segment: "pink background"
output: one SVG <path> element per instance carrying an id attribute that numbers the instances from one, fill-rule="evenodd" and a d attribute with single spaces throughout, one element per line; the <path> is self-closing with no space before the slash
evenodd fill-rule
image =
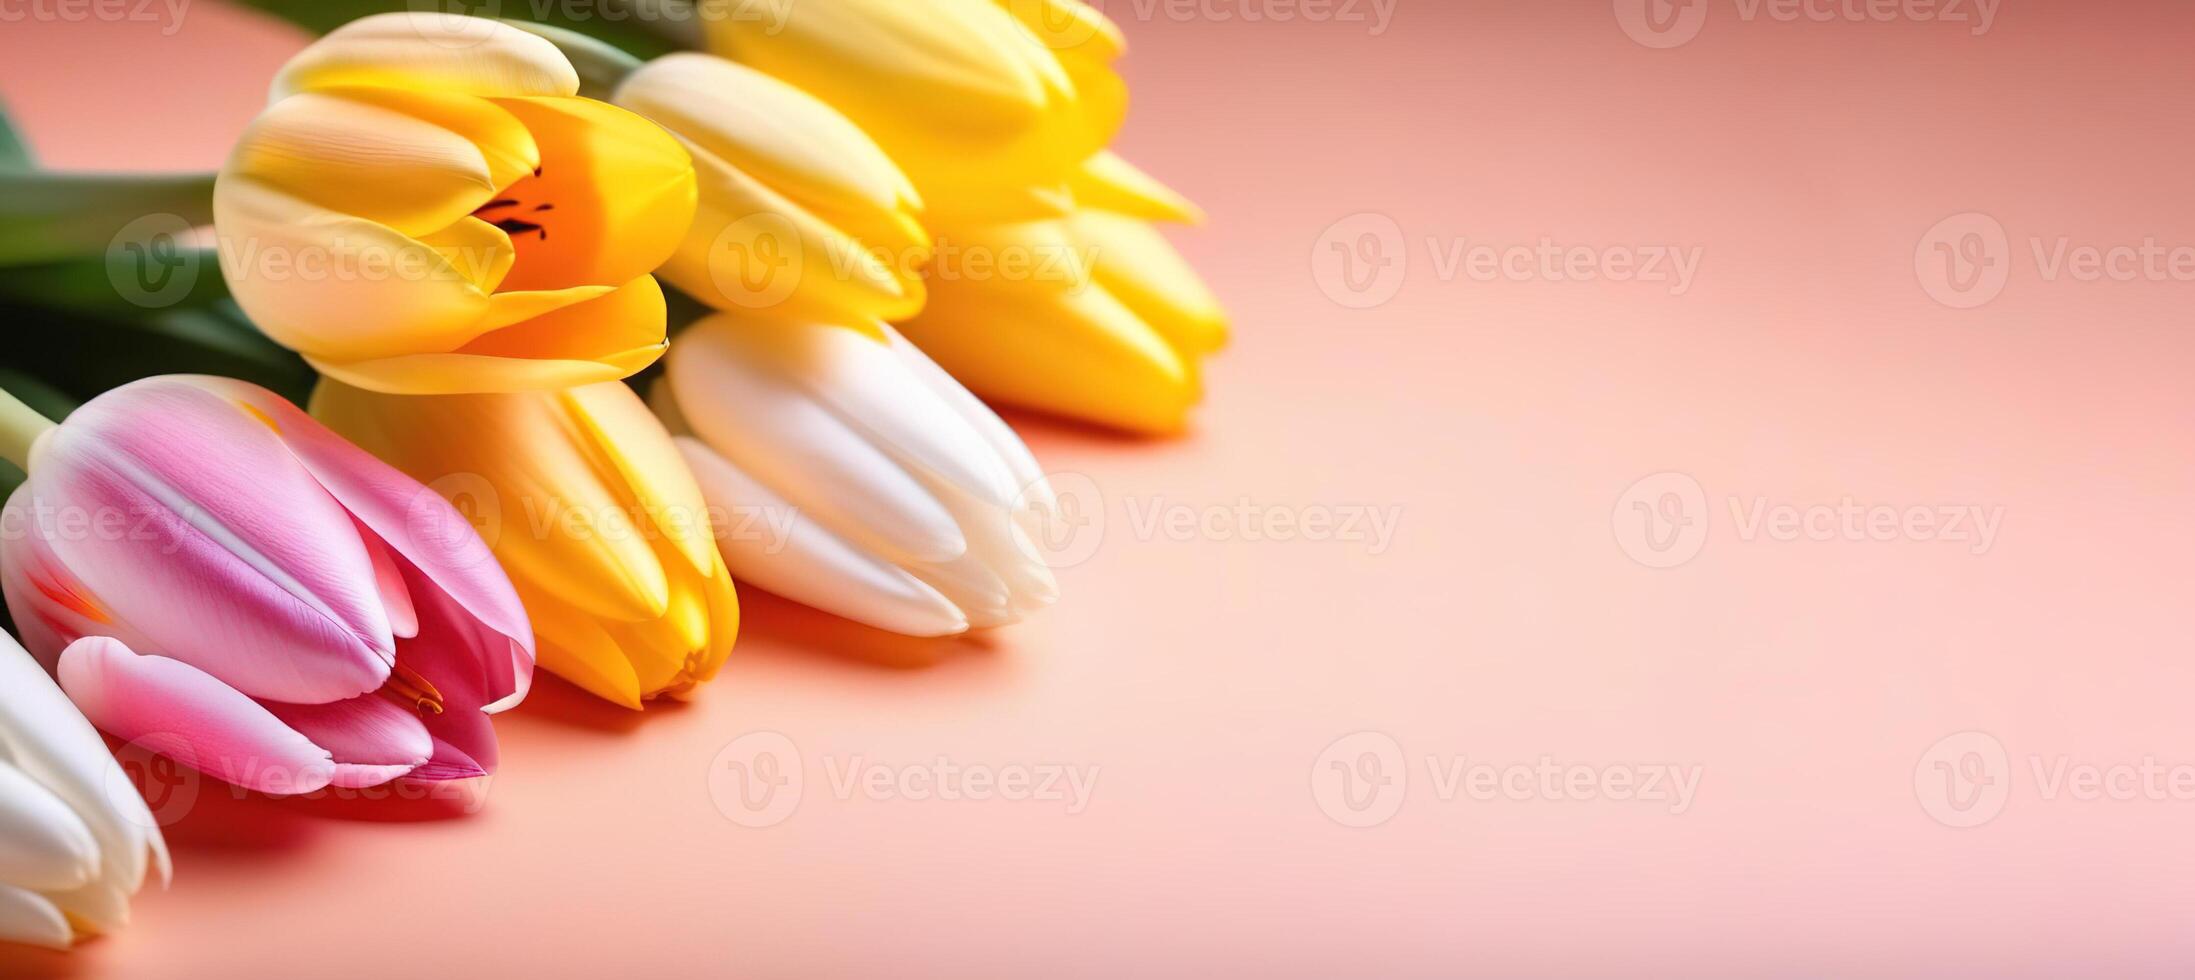
<path id="1" fill-rule="evenodd" d="M 425 808 L 234 800 L 210 784 L 175 828 L 175 886 L 141 899 L 134 928 L 65 956 L 0 950 L 0 974 L 38 976 L 605 976 L 661 970 L 764 976 L 1841 974 L 2184 975 L 2195 962 L 2195 799 L 2084 799 L 2038 780 L 2035 765 L 2195 764 L 2189 639 L 2193 282 L 2082 282 L 2043 274 L 2029 243 L 2195 245 L 2193 8 L 2181 3 L 2005 3 L 1994 24 L 1782 22 L 1715 0 L 1696 40 L 1662 51 L 1632 42 L 1604 2 L 1401 3 L 1384 34 L 1365 22 L 1241 22 L 1153 4 L 1115 0 L 1138 100 L 1124 152 L 1207 206 L 1211 224 L 1176 236 L 1235 313 L 1238 342 L 1209 368 L 1211 397 L 1193 437 L 1147 444 L 1017 417 L 1048 468 L 1087 476 L 1107 517 L 1096 554 L 1061 573 L 1065 601 L 1033 622 L 980 641 L 922 644 L 869 634 L 746 592 L 749 623 L 728 673 L 693 704 L 628 716 L 550 682 L 504 723 L 506 763 L 477 816 L 438 820 Z M 0 90 L 50 165 L 215 167 L 298 36 L 202 1 L 173 38 L 154 25 L 0 25 Z M 1691 808 L 1600 799 L 1441 799 L 1423 760 L 1537 762 L 1698 766 Z M 1099 766 L 1091 805 L 838 798 L 828 775 L 857 756 L 869 762 Z M 1673 245 L 1702 250 L 1693 285 L 1444 278 L 1435 261 L 1451 243 L 1537 244 Z M 1938 540 L 1780 540 L 1745 532 L 1731 507 L 1837 505 L 2003 508 L 1991 548 Z M 1154 504 L 1233 508 L 1243 498 L 1260 508 L 1399 507 L 1393 542 L 1178 540 L 1136 532 Z M 782 732 L 802 753 L 807 789 L 791 818 L 759 830 L 728 820 L 709 789 L 720 748 L 750 731 Z M 1916 277 L 1915 250 L 1940 218 L 1973 210 L 2007 230 L 2009 282 L 1979 309 L 1947 308 Z M 1394 738 L 1409 765 L 1401 807 L 1377 827 L 1343 827 L 1312 787 L 1328 745 L 1363 729 Z M 1316 273 L 1331 224 L 1368 211 L 1396 221 L 1408 270 L 1391 301 L 1362 311 L 1336 304 Z M 1638 563 L 1627 487 L 1662 471 L 1696 480 L 1704 547 L 1673 569 Z M 1965 731 L 2001 801 L 1969 829 L 1927 789 L 1940 738 Z"/>

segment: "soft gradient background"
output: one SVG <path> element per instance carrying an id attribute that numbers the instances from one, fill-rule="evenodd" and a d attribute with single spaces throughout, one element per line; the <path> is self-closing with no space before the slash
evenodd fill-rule
<path id="1" fill-rule="evenodd" d="M 140 901 L 135 928 L 65 956 L 0 951 L 0 974 L 44 977 L 739 976 L 1548 975 L 2185 975 L 2195 964 L 2195 801 L 2157 792 L 2085 801 L 2035 767 L 2195 764 L 2189 637 L 2195 283 L 2046 277 L 2030 246 L 2194 245 L 2195 9 L 2183 3 L 2004 3 L 1993 24 L 1785 22 L 1718 0 L 1689 44 L 1656 50 L 1628 38 L 1609 2 L 1399 2 L 1390 22 L 1221 19 L 1271 2 L 1115 0 L 1137 98 L 1125 152 L 1210 208 L 1210 225 L 1177 236 L 1237 316 L 1195 436 L 1149 444 L 1017 417 L 1049 468 L 1087 476 L 1105 520 L 1095 554 L 1061 574 L 1066 600 L 1036 621 L 975 643 L 892 642 L 754 595 L 733 668 L 693 704 L 629 717 L 551 683 L 503 724 L 507 761 L 477 816 L 438 820 L 427 808 L 242 801 L 209 784 L 175 828 L 177 883 Z M 55 167 L 215 167 L 298 35 L 203 1 L 168 38 L 161 24 L 0 23 L 0 92 Z M 1699 766 L 1691 808 L 1600 799 L 1441 799 L 1424 760 Z M 864 762 L 1099 766 L 1091 805 L 839 798 L 830 772 Z M 1699 247 L 1692 286 L 1442 276 L 1453 243 L 1537 244 Z M 1732 511 L 1855 504 L 2003 509 L 1992 546 L 1932 540 L 1772 540 Z M 1264 508 L 1399 507 L 1392 545 L 1139 534 L 1153 506 Z M 782 732 L 802 754 L 806 793 L 788 820 L 760 830 L 729 820 L 709 788 L 721 748 L 750 731 Z M 2004 291 L 1979 309 L 1950 309 L 1924 289 L 1914 255 L 1939 219 L 1981 211 L 2008 231 Z M 1339 737 L 1368 729 L 1394 739 L 1408 763 L 1399 809 L 1377 827 L 1343 827 L 1320 755 Z M 1397 223 L 1404 274 L 1391 300 L 1361 311 L 1334 301 L 1332 242 L 1358 242 L 1368 211 Z M 1671 498 L 1706 536 L 1697 556 L 1668 569 L 1637 562 L 1638 511 L 1687 477 L 1701 490 Z M 1981 788 L 2004 793 L 1970 829 L 1937 820 Z M 1978 780 L 1946 797 L 1936 760 Z"/>

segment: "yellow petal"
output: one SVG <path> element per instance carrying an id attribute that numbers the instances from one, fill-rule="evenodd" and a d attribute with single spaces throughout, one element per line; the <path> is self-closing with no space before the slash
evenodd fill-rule
<path id="1" fill-rule="evenodd" d="M 474 275 L 454 265 L 440 249 L 456 243 L 439 237 L 431 243 L 412 239 L 384 225 L 317 207 L 247 176 L 231 174 L 217 180 L 214 201 L 220 264 L 233 296 L 253 322 L 276 341 L 315 359 L 343 362 L 458 348 L 479 334 L 490 301 Z"/>
<path id="2" fill-rule="evenodd" d="M 536 173 L 502 189 L 494 206 L 482 210 L 481 217 L 510 231 L 518 259 L 504 285 L 513 290 L 545 290 L 585 284 L 616 285 L 654 270 L 677 248 L 694 213 L 696 189 L 691 162 L 685 149 L 663 129 L 626 109 L 582 98 L 514 98 L 496 100 L 524 123 L 540 147 L 540 165 Z"/>
<path id="3" fill-rule="evenodd" d="M 740 16 L 740 0 L 705 0 L 703 14 L 710 51 L 787 81 L 829 103 L 869 134 L 910 177 L 931 209 L 954 207 L 947 193 L 1052 180 L 1096 147 L 1067 132 L 1083 130 L 1075 85 L 1058 58 L 1006 10 L 989 0 L 934 0 L 916 5 L 897 0 L 840 0 L 796 2 L 783 18 Z"/>
<path id="4" fill-rule="evenodd" d="M 918 247 L 927 239 L 906 217 L 920 208 L 914 186 L 868 135 L 823 101 L 760 71 L 705 54 L 679 52 L 648 63 L 631 74 L 618 88 L 616 102 L 662 124 L 694 148 L 751 177 L 809 211 L 831 217 L 851 235 L 885 248 Z M 915 241 L 905 240 L 911 225 Z"/>
<path id="5" fill-rule="evenodd" d="M 431 233 L 470 215 L 502 186 L 533 167 L 533 140 L 514 117 L 482 99 L 383 89 L 345 89 L 295 95 L 271 106 L 245 131 L 223 173 L 250 178 L 315 206 L 385 224 L 408 237 Z"/>
<path id="6" fill-rule="evenodd" d="M 1078 208 L 1109 211 L 1147 220 L 1200 224 L 1205 216 L 1196 205 L 1111 151 L 1104 151 L 1090 157 L 1073 175 L 1071 185 L 1075 203 Z"/>
<path id="7" fill-rule="evenodd" d="M 285 65 L 273 84 L 272 97 L 278 99 L 297 92 L 347 86 L 403 88 L 485 96 L 569 96 L 578 92 L 579 78 L 568 60 L 547 40 L 494 20 L 424 12 L 390 12 L 364 17 L 343 25 L 306 48 Z"/>
<path id="8" fill-rule="evenodd" d="M 1072 51 L 1080 55 L 1108 62 L 1120 56 L 1126 49 L 1125 38 L 1119 27 L 1100 11 L 1081 0 L 995 0 L 1009 11 L 1047 47 L 1057 52 Z"/>
<path id="9" fill-rule="evenodd" d="M 1179 432 L 1202 393 L 1195 364 L 1104 287 L 1086 279 L 1035 276 L 1010 279 L 994 277 L 933 277 L 924 313 L 900 326 L 903 333 L 969 388 L 983 397 L 1128 430 L 1153 433 Z M 981 229 L 970 239 L 994 248 L 1057 249 L 1072 239 L 1057 221 Z"/>
<path id="10" fill-rule="evenodd" d="M 692 154 L 701 192 L 696 218 L 676 253 L 663 267 L 660 273 L 682 291 L 715 308 L 788 318 L 859 322 L 906 317 L 919 310 L 924 294 L 919 271 L 928 249 L 895 251 L 871 246 L 847 236 L 824 220 L 697 147 Z"/>
<path id="11" fill-rule="evenodd" d="M 550 312 L 489 333 L 455 350 L 340 362 L 307 355 L 315 369 L 348 384 L 388 393 L 412 395 L 544 391 L 624 378 L 647 367 L 666 350 L 664 304 L 661 290 L 651 277 L 645 276 L 583 302 L 568 302 L 571 295 L 597 292 L 598 286 L 536 296 L 530 301 L 553 306 Z"/>
<path id="12" fill-rule="evenodd" d="M 625 493 L 635 504 L 638 515 L 649 524 L 655 538 L 669 544 L 671 553 L 685 559 L 693 575 L 708 576 L 717 563 L 714 540 L 701 490 L 662 424 L 630 388 L 622 384 L 599 384 L 572 389 L 561 394 L 570 417 L 623 482 Z"/>
<path id="13" fill-rule="evenodd" d="M 632 662 L 608 631 L 597 621 L 520 583 L 517 590 L 536 632 L 538 665 L 595 695 L 634 710 L 642 709 L 642 689 Z"/>
<path id="14" fill-rule="evenodd" d="M 1151 225 L 1134 218 L 1101 211 L 1081 211 L 1067 221 L 1075 237 L 1087 250 L 1095 280 L 1188 357 L 1198 357 L 1221 348 L 1227 340 L 1227 318 L 1222 307 L 1185 259 Z"/>

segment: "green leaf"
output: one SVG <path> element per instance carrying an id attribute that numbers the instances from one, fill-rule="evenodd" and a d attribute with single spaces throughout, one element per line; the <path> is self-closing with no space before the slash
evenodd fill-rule
<path id="1" fill-rule="evenodd" d="M 388 11 L 414 11 L 465 14 L 494 19 L 516 19 L 562 27 L 606 42 L 645 61 L 680 49 L 684 46 L 665 38 L 657 29 L 673 30 L 680 25 L 664 22 L 662 18 L 641 18 L 619 10 L 614 13 L 605 9 L 608 0 L 581 5 L 553 0 L 311 0 L 240 0 L 241 4 L 284 19 L 314 33 L 323 34 L 360 17 Z"/>
<path id="2" fill-rule="evenodd" d="M 317 377 L 302 359 L 263 337 L 233 304 L 224 299 L 198 308 L 179 308 L 133 318 L 113 318 L 30 307 L 0 305 L 0 321 L 15 326 L 7 344 L 0 346 L 0 370 L 9 369 L 43 380 L 55 388 L 83 401 L 129 381 L 161 374 L 190 373 L 229 376 L 259 384 L 302 404 Z"/>
<path id="3" fill-rule="evenodd" d="M 219 271 L 216 251 L 211 248 L 187 248 L 176 238 L 152 238 L 142 242 L 126 239 L 102 254 L 40 264 L 0 267 L 0 301 L 122 320 L 140 319 L 166 309 L 205 307 L 230 295 Z"/>
<path id="4" fill-rule="evenodd" d="M 0 105 L 0 171 L 34 169 L 35 163 L 28 147 L 9 121 L 4 105 Z"/>
<path id="5" fill-rule="evenodd" d="M 213 174 L 74 174 L 0 170 L 0 264 L 19 265 L 101 254 L 134 240 L 142 244 L 165 240 L 171 250 L 190 228 L 211 222 Z"/>

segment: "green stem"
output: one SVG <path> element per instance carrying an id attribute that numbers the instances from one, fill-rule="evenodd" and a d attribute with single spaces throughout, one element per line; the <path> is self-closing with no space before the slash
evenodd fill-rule
<path id="1" fill-rule="evenodd" d="M 571 30 L 551 25 L 506 19 L 505 23 L 547 39 L 558 48 L 575 67 L 581 82 L 580 95 L 603 101 L 610 101 L 626 76 L 641 66 L 640 59 L 608 43 Z"/>
<path id="2" fill-rule="evenodd" d="M 11 393 L 0 389 L 0 456 L 28 473 L 33 449 L 41 436 L 56 427 L 56 423 L 30 407 Z"/>
<path id="3" fill-rule="evenodd" d="M 705 35 L 698 5 L 692 0 L 611 0 L 615 5 L 624 9 L 632 20 L 648 33 L 681 49 L 692 50 L 706 50 Z"/>
<path id="4" fill-rule="evenodd" d="M 145 174 L 94 174 L 0 171 L 0 264 L 27 264 L 100 253 L 112 246 L 121 232 L 142 219 L 153 219 L 165 227 L 194 227 L 211 222 L 214 173 Z"/>

